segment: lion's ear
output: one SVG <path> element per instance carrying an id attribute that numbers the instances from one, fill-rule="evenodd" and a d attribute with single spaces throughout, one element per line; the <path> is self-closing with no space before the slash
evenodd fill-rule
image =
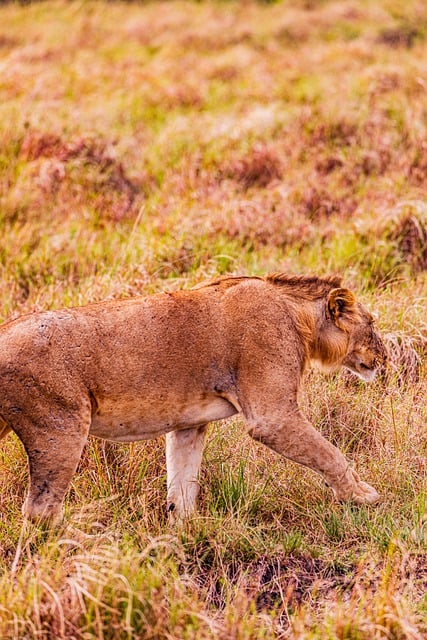
<path id="1" fill-rule="evenodd" d="M 335 288 L 328 293 L 327 306 L 332 318 L 336 321 L 346 312 L 350 311 L 354 307 L 356 300 L 354 294 L 350 290 L 343 288 Z"/>

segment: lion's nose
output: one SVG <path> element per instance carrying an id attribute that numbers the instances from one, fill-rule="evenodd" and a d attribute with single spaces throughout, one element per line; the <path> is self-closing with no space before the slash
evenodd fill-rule
<path id="1" fill-rule="evenodd" d="M 371 370 L 376 368 L 376 360 L 374 356 L 369 357 L 368 355 L 363 355 L 362 357 L 358 358 L 358 364 L 361 369 L 367 370 Z"/>

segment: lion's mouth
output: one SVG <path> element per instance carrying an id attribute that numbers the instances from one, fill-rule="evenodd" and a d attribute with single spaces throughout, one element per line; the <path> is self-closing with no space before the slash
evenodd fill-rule
<path id="1" fill-rule="evenodd" d="M 377 372 L 377 367 L 370 367 L 365 364 L 366 363 L 361 363 L 360 367 L 362 372 L 362 375 L 363 379 L 369 382 L 373 381 L 375 379 Z"/>
<path id="2" fill-rule="evenodd" d="M 353 364 L 355 365 L 349 364 L 345 365 L 350 371 L 356 375 L 361 379 L 366 382 L 372 382 L 375 378 L 378 370 L 376 366 L 370 366 L 362 361 L 357 362 Z"/>

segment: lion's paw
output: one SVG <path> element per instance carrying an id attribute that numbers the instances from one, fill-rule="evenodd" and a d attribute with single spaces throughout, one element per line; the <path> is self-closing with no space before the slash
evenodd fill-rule
<path id="1" fill-rule="evenodd" d="M 362 481 L 358 481 L 354 489 L 352 494 L 351 499 L 358 504 L 372 504 L 377 502 L 380 500 L 380 496 L 378 492 L 371 486 L 369 484 Z"/>

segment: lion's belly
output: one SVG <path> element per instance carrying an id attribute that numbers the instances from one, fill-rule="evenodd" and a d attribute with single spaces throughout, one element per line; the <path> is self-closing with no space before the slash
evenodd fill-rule
<path id="1" fill-rule="evenodd" d="M 92 419 L 90 433 L 95 436 L 111 440 L 126 442 L 154 438 L 172 430 L 189 428 L 216 420 L 220 420 L 231 416 L 237 413 L 236 408 L 224 398 L 218 397 L 212 397 L 189 401 L 180 406 L 174 406 L 167 409 L 164 405 L 158 405 L 158 412 L 154 406 L 148 406 L 144 403 L 112 403 L 104 402 Z"/>

